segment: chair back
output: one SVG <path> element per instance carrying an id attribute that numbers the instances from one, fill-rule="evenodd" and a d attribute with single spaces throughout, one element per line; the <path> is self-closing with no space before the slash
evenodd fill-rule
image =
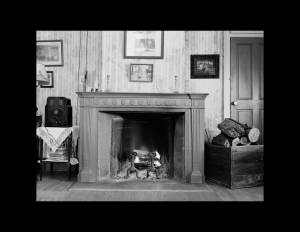
<path id="1" fill-rule="evenodd" d="M 38 115 L 40 116 L 36 116 L 36 128 L 43 126 L 42 125 L 42 115 Z"/>

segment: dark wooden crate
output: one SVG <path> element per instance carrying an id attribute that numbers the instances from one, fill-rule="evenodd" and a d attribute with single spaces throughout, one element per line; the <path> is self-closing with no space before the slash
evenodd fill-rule
<path id="1" fill-rule="evenodd" d="M 264 185 L 264 145 L 237 146 L 228 148 L 220 146 L 205 143 L 205 155 L 204 159 L 205 165 L 204 169 L 205 177 L 206 182 L 213 182 L 228 188 L 232 189 L 249 187 L 260 186 Z"/>

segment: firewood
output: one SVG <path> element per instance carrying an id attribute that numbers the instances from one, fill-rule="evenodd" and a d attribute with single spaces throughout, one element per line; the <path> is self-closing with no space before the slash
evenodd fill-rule
<path id="1" fill-rule="evenodd" d="M 236 146 L 241 143 L 240 139 L 238 137 L 233 140 L 232 141 L 232 146 Z"/>
<path id="2" fill-rule="evenodd" d="M 246 131 L 246 135 L 249 140 L 249 141 L 253 143 L 258 141 L 260 133 L 259 129 L 252 127 L 254 128 L 248 129 Z"/>
<path id="3" fill-rule="evenodd" d="M 243 136 L 245 134 L 245 130 L 243 126 L 240 125 L 240 123 L 236 123 L 236 122 L 227 118 L 217 126 L 221 131 L 230 137 L 234 139 L 235 138 Z"/>
<path id="4" fill-rule="evenodd" d="M 226 147 L 230 147 L 231 142 L 233 139 L 226 135 L 227 134 L 221 133 L 220 134 L 214 137 L 213 136 L 212 143 L 212 144 Z"/>
<path id="5" fill-rule="evenodd" d="M 241 145 L 242 143 L 243 145 L 247 144 L 248 140 L 247 137 L 243 136 L 240 138 Z"/>
<path id="6" fill-rule="evenodd" d="M 253 127 L 251 126 L 246 125 L 248 124 L 243 124 L 233 119 L 229 118 L 228 119 L 240 125 L 245 129 L 249 129 Z"/>
<path id="7" fill-rule="evenodd" d="M 136 152 L 138 157 L 148 156 L 149 152 L 149 151 L 138 150 L 136 149 L 132 151 L 135 152 Z"/>

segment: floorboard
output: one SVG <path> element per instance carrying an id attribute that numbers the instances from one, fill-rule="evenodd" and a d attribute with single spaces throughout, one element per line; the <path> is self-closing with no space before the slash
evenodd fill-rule
<path id="1" fill-rule="evenodd" d="M 46 172 L 42 180 L 36 182 L 36 201 L 106 201 L 110 202 L 119 201 L 141 201 L 145 202 L 162 201 L 178 202 L 183 201 L 264 201 L 264 186 L 259 187 L 236 189 L 232 190 L 214 183 L 190 184 L 167 179 L 152 181 L 142 180 L 138 181 L 126 180 L 103 180 L 102 182 L 94 183 L 83 183 L 77 182 L 77 176 L 71 174 L 71 180 L 67 181 L 67 172 L 58 171 L 53 174 Z"/>

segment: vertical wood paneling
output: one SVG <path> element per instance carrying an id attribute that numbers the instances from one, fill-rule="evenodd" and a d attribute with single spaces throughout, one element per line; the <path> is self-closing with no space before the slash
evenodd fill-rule
<path id="1" fill-rule="evenodd" d="M 83 90 L 82 79 L 84 76 L 84 70 L 88 70 L 87 85 L 93 88 L 95 79 L 99 77 L 99 91 L 107 91 L 107 75 L 110 75 L 109 86 L 109 90 L 115 92 L 154 92 L 169 93 L 175 91 L 175 76 L 178 76 L 177 83 L 177 91 L 180 93 L 188 92 L 197 93 L 207 93 L 209 94 L 205 101 L 205 126 L 208 130 L 217 128 L 217 124 L 223 120 L 223 92 L 222 88 L 223 78 L 223 32 L 219 31 L 164 31 L 164 59 L 124 59 L 124 31 L 37 31 L 36 40 L 54 40 L 63 39 L 64 61 L 64 67 L 45 67 L 49 71 L 54 71 L 54 88 L 50 89 L 37 87 L 36 91 L 37 97 L 37 106 L 44 119 L 44 113 L 46 101 L 48 96 L 63 96 L 71 99 L 73 114 L 73 125 L 79 125 L 79 115 L 77 97 L 75 92 Z M 207 80 L 205 79 L 190 79 L 190 54 L 220 54 L 220 78 Z M 129 73 L 130 63 L 154 64 L 153 83 L 143 83 L 129 82 Z"/>
<path id="2" fill-rule="evenodd" d="M 77 94 L 74 92 L 82 91 L 81 77 L 82 79 L 86 68 L 86 51 L 87 31 L 37 31 L 36 36 L 36 40 L 63 40 L 63 46 L 64 66 L 52 67 L 46 67 L 46 71 L 54 71 L 54 88 L 43 88 L 37 87 L 36 91 L 38 112 L 43 116 L 43 123 L 45 120 L 44 116 L 45 114 L 45 107 L 48 96 L 63 96 L 71 99 L 73 119 L 73 125 L 79 125 L 78 103 Z M 101 41 L 102 32 L 88 32 L 88 66 L 87 68 L 88 72 L 87 85 L 93 86 L 96 75 L 101 79 L 100 73 L 101 67 L 101 49 L 101 45 L 97 44 Z"/>
<path id="3" fill-rule="evenodd" d="M 185 39 L 186 41 L 186 57 L 185 55 L 186 63 L 186 75 L 185 79 L 187 84 L 185 88 L 190 92 L 197 93 L 207 93 L 209 94 L 205 101 L 205 127 L 209 130 L 217 128 L 217 124 L 223 120 L 223 90 L 222 92 L 223 84 L 223 46 L 220 45 L 223 43 L 223 32 L 219 31 L 187 31 Z M 219 79 L 190 79 L 190 55 L 196 55 L 199 54 L 220 54 L 220 68 Z"/>

